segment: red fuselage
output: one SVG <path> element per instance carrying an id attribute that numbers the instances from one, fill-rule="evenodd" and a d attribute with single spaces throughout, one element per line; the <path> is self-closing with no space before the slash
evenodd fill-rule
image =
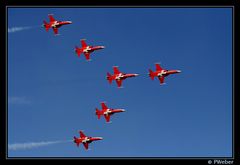
<path id="1" fill-rule="evenodd" d="M 107 80 L 124 80 L 131 77 L 135 77 L 139 75 L 137 74 L 132 74 L 118 73 L 120 74 L 115 74 L 111 76 L 107 76 Z"/>
<path id="2" fill-rule="evenodd" d="M 84 53 L 91 53 L 96 50 L 102 49 L 106 48 L 103 46 L 86 46 L 88 47 L 79 48 L 83 50 L 81 51 Z"/>
<path id="3" fill-rule="evenodd" d="M 166 70 L 162 69 L 164 70 L 154 72 L 154 76 L 160 77 L 163 76 L 165 77 L 171 74 L 174 74 L 182 72 L 179 70 Z"/>
<path id="4" fill-rule="evenodd" d="M 113 113 L 125 112 L 125 110 L 121 109 L 108 109 L 104 111 L 103 114 L 110 115 L 115 114 Z"/>
<path id="5" fill-rule="evenodd" d="M 83 137 L 81 138 L 82 137 L 74 139 L 74 141 L 76 144 L 85 143 L 91 143 L 92 141 L 101 140 L 103 139 L 100 137 Z"/>
<path id="6" fill-rule="evenodd" d="M 96 115 L 113 115 L 114 113 L 125 112 L 125 110 L 123 109 L 104 109 L 101 111 L 96 111 Z"/>
<path id="7" fill-rule="evenodd" d="M 62 26 L 63 25 L 72 24 L 72 22 L 70 21 L 53 21 L 55 22 L 51 22 L 49 23 L 52 28 L 58 28 Z"/>

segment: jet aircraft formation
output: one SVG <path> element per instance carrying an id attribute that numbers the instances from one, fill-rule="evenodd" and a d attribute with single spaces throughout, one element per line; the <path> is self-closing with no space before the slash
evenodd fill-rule
<path id="1" fill-rule="evenodd" d="M 120 71 L 119 72 L 118 66 L 113 66 L 113 72 L 112 76 L 108 71 L 107 74 L 106 79 L 108 80 L 109 84 L 112 84 L 112 81 L 115 80 L 118 88 L 122 88 L 122 81 L 128 78 L 135 77 L 139 75 L 140 74 L 132 73 L 124 73 Z M 155 63 L 156 70 L 155 72 L 150 69 L 149 70 L 148 76 L 154 81 L 154 77 L 158 77 L 159 81 L 160 81 L 160 85 L 165 84 L 164 82 L 165 78 L 166 77 L 172 74 L 180 73 L 182 71 L 178 70 L 167 70 L 162 68 L 159 63 Z M 83 53 L 87 61 L 91 61 L 90 55 L 95 51 L 106 48 L 104 47 L 106 46 L 93 46 L 87 45 L 86 40 L 87 39 L 82 39 L 80 40 L 82 48 L 75 46 L 75 52 L 79 58 L 82 53 Z M 98 119 L 100 119 L 103 115 L 107 123 L 111 122 L 110 121 L 110 118 L 113 114 L 122 112 L 126 112 L 125 111 L 124 109 L 116 109 L 108 108 L 105 102 L 101 102 L 102 111 L 97 108 L 96 109 L 95 113 Z M 46 29 L 47 33 L 50 28 L 52 28 L 53 29 L 54 35 L 58 35 L 58 28 L 59 28 L 64 25 L 71 24 L 72 24 L 72 21 L 57 21 L 53 16 L 53 14 L 48 14 L 50 22 L 48 24 L 44 19 L 43 23 L 43 27 Z M 94 137 L 86 136 L 83 132 L 81 129 L 79 132 L 80 136 L 78 139 L 75 135 L 73 141 L 78 146 L 78 148 L 81 142 L 87 151 L 89 147 L 89 143 L 104 139 L 101 137 Z"/>

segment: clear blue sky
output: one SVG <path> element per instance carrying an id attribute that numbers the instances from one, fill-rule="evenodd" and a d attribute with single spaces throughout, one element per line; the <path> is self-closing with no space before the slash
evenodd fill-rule
<path id="1" fill-rule="evenodd" d="M 55 144 L 24 150 L 8 150 L 8 156 L 27 157 L 226 157 L 232 157 L 232 9 L 227 8 L 109 8 L 10 8 L 8 12 L 8 28 L 17 27 L 35 27 L 8 34 L 8 144 L 63 140 L 70 140 L 75 136 L 79 136 L 78 130 L 83 130 L 88 136 L 100 136 L 105 139 L 90 144 L 91 151 L 86 151 L 82 145 L 78 148 L 73 142 Z M 179 74 L 171 75 L 165 79 L 166 84 L 161 86 L 156 78 L 153 82 L 147 75 L 149 68 L 155 70 L 154 63 L 161 62 L 162 67 L 166 69 L 178 69 L 183 71 Z M 141 74 L 137 77 L 128 79 L 123 82 L 124 88 L 118 89 L 116 83 L 109 85 L 106 79 L 106 72 L 113 73 L 112 66 L 118 65 L 121 72 Z M 103 45 L 107 48 L 92 53 L 92 62 L 87 62 L 82 55 L 79 59 L 74 51 L 75 44 L 79 46 L 83 37 L 89 45 Z M 111 119 L 113 123 L 107 124 L 104 119 L 98 120 L 95 114 L 95 107 L 100 108 L 100 101 L 106 101 L 109 108 L 124 108 L 126 112 L 113 115 Z M 48 33 L 41 27 L 43 20 L 49 21 L 48 16 L 51 12 L 57 20 L 71 20 L 74 24 L 63 26 L 59 29 L 60 36 L 54 36 L 51 28 Z"/>

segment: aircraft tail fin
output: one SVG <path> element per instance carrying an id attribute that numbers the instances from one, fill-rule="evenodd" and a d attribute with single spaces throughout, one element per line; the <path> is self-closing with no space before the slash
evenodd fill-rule
<path id="1" fill-rule="evenodd" d="M 111 85 L 113 79 L 112 78 L 110 73 L 108 71 L 107 74 L 107 79 Z"/>
<path id="2" fill-rule="evenodd" d="M 80 56 L 83 51 L 82 49 L 77 47 L 76 45 L 75 47 L 75 51 L 79 58 Z"/>
<path id="3" fill-rule="evenodd" d="M 47 32 L 48 32 L 49 28 L 51 27 L 50 24 L 48 24 L 44 19 L 43 23 L 44 23 L 43 27 L 44 26 Z"/>
<path id="4" fill-rule="evenodd" d="M 80 142 L 76 140 L 78 139 L 76 138 L 78 137 L 74 136 L 74 141 L 79 148 L 79 146 Z"/>
<path id="5" fill-rule="evenodd" d="M 153 81 L 154 79 L 154 73 L 150 68 L 149 71 L 149 76 L 150 76 Z"/>
<path id="6" fill-rule="evenodd" d="M 98 117 L 99 120 L 100 118 L 102 113 L 101 112 L 101 111 L 96 108 L 96 114 Z"/>

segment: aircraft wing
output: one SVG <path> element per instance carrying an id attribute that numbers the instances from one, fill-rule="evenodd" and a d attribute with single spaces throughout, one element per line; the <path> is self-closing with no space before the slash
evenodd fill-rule
<path id="1" fill-rule="evenodd" d="M 160 84 L 163 84 L 164 82 L 164 76 L 160 76 L 162 77 L 158 77 L 160 81 Z"/>
<path id="2" fill-rule="evenodd" d="M 110 115 L 104 115 L 105 118 L 108 123 L 110 120 Z"/>
<path id="3" fill-rule="evenodd" d="M 54 34 L 57 35 L 58 33 L 58 28 L 53 28 Z"/>
<path id="4" fill-rule="evenodd" d="M 103 110 L 104 109 L 108 109 L 108 108 L 104 102 L 101 103 L 102 109 Z"/>
<path id="5" fill-rule="evenodd" d="M 115 74 L 119 74 L 121 72 L 117 69 L 119 68 L 115 66 L 113 67 L 114 73 Z"/>
<path id="6" fill-rule="evenodd" d="M 53 16 L 51 15 L 49 15 L 50 22 L 54 22 L 55 20 Z"/>
<path id="7" fill-rule="evenodd" d="M 87 45 L 85 41 L 86 40 L 81 40 L 82 47 L 87 47 Z"/>
<path id="8" fill-rule="evenodd" d="M 88 143 L 83 143 L 84 146 L 87 151 L 88 149 Z"/>
<path id="9" fill-rule="evenodd" d="M 122 82 L 122 80 L 116 80 L 116 82 L 119 88 L 120 86 L 121 88 Z"/>
<path id="10" fill-rule="evenodd" d="M 86 60 L 90 60 L 90 53 L 84 53 Z"/>
<path id="11" fill-rule="evenodd" d="M 161 64 L 155 64 L 156 66 L 156 71 L 160 71 L 163 70 L 160 65 Z"/>
<path id="12" fill-rule="evenodd" d="M 79 131 L 81 139 L 82 138 L 87 136 L 81 131 Z"/>

